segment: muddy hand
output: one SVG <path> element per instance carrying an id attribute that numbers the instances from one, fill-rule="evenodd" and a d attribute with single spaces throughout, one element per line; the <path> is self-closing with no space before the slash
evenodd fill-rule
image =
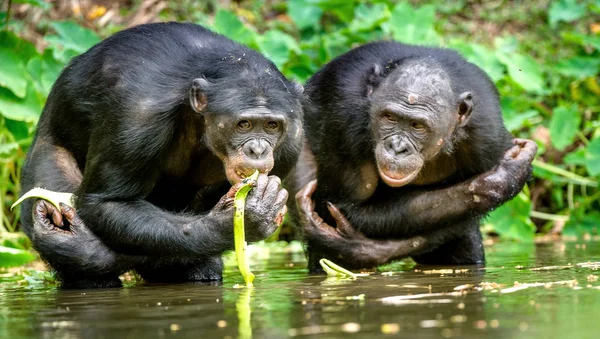
<path id="1" fill-rule="evenodd" d="M 532 163 L 537 151 L 537 145 L 533 141 L 525 139 L 514 139 L 515 146 L 506 151 L 503 158 L 498 166 L 491 170 L 476 177 L 469 186 L 469 190 L 473 195 L 473 199 L 478 202 L 481 209 L 486 212 L 513 198 L 523 189 L 526 181 L 530 179 L 532 171 Z"/>

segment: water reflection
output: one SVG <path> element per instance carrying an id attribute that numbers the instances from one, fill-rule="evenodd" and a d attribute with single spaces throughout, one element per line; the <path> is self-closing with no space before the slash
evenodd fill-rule
<path id="1" fill-rule="evenodd" d="M 62 291 L 52 288 L 17 286 L 13 283 L 0 283 L 0 337 L 13 338 L 35 337 L 52 338 L 99 338 L 194 337 L 220 338 L 341 337 L 349 335 L 368 338 L 383 334 L 396 334 L 408 337 L 485 337 L 498 338 L 563 337 L 596 338 L 598 327 L 596 318 L 600 311 L 600 286 L 598 266 L 592 263 L 600 261 L 600 244 L 553 243 L 542 245 L 499 244 L 487 250 L 488 265 L 484 268 L 472 267 L 421 267 L 399 263 L 386 267 L 384 272 L 350 281 L 327 279 L 323 276 L 308 276 L 302 259 L 282 254 L 265 259 L 264 264 L 252 269 L 257 275 L 254 289 L 237 289 L 232 286 L 240 280 L 235 268 L 226 270 L 223 285 L 204 286 L 191 284 L 142 286 L 125 289 Z"/>

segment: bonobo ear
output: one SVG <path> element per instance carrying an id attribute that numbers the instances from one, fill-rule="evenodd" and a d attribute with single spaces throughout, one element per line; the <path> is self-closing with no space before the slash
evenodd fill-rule
<path id="1" fill-rule="evenodd" d="M 381 81 L 383 71 L 381 66 L 378 64 L 374 64 L 371 68 L 368 75 L 366 79 L 367 85 L 367 90 L 366 94 L 369 98 L 372 95 L 374 88 L 378 86 Z"/>
<path id="2" fill-rule="evenodd" d="M 205 93 L 206 89 L 210 86 L 208 81 L 204 78 L 198 78 L 194 80 L 192 86 L 190 90 L 190 103 L 192 107 L 197 113 L 201 113 L 206 108 L 207 104 L 207 97 Z"/>
<path id="3" fill-rule="evenodd" d="M 458 126 L 463 127 L 467 124 L 470 118 L 473 106 L 472 95 L 470 92 L 464 92 L 459 96 L 458 105 L 458 112 L 459 116 L 458 121 Z"/>

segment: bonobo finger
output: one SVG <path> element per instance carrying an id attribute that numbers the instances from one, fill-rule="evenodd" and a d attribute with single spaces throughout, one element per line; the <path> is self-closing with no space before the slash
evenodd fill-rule
<path id="1" fill-rule="evenodd" d="M 279 207 L 277 206 L 285 205 L 287 201 L 289 194 L 287 190 L 282 188 L 277 194 L 277 196 L 274 203 L 274 206 Z"/>
<path id="2" fill-rule="evenodd" d="M 282 224 L 285 218 L 285 216 L 287 212 L 287 206 L 283 204 L 283 208 L 277 213 L 275 220 L 275 224 L 276 223 L 278 227 Z"/>
<path id="3" fill-rule="evenodd" d="M 299 191 L 297 193 L 295 197 L 298 208 L 307 213 L 311 213 L 314 209 L 314 204 L 312 200 L 312 195 L 316 189 L 317 185 L 317 180 L 312 180 L 307 184 Z"/>
<path id="4" fill-rule="evenodd" d="M 63 203 L 60 203 L 61 210 L 62 214 L 67 220 L 71 225 L 74 228 L 78 228 L 83 226 L 84 225 L 83 221 L 75 211 L 75 209 Z"/>
<path id="5" fill-rule="evenodd" d="M 519 154 L 521 150 L 521 147 L 518 145 L 514 145 L 516 146 L 513 146 L 505 152 L 504 157 L 505 160 L 510 160 L 508 161 L 515 159 Z"/>
<path id="6" fill-rule="evenodd" d="M 537 153 L 538 146 L 537 145 L 534 141 L 526 139 L 518 139 L 519 141 L 520 152 L 519 153 L 516 157 L 517 160 L 522 160 L 530 162 L 532 162 L 535 157 Z"/>
<path id="7" fill-rule="evenodd" d="M 279 177 L 275 176 L 269 176 L 268 178 L 268 182 L 265 189 L 263 198 L 267 201 L 271 201 L 276 199 L 278 195 L 281 185 L 281 180 Z"/>
<path id="8" fill-rule="evenodd" d="M 349 235 L 353 235 L 357 233 L 351 225 L 347 219 L 339 209 L 339 208 L 330 202 L 327 202 L 327 207 L 330 213 L 336 222 L 337 228 L 341 233 Z"/>
<path id="9" fill-rule="evenodd" d="M 269 181 L 267 176 L 268 175 L 260 173 L 256 183 L 256 186 L 251 190 L 249 194 L 250 196 L 254 196 L 260 199 L 262 199 L 263 196 L 267 187 Z"/>
<path id="10" fill-rule="evenodd" d="M 42 227 L 48 229 L 52 229 L 63 226 L 62 216 L 56 209 L 53 205 L 46 201 L 41 199 L 35 201 L 33 210 L 32 214 L 34 221 L 34 226 Z"/>

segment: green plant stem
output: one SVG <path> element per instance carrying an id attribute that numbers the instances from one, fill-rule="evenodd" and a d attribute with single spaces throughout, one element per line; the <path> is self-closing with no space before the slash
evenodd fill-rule
<path id="1" fill-rule="evenodd" d="M 575 208 L 574 203 L 574 185 L 573 183 L 569 183 L 567 186 L 567 199 L 569 207 L 569 209 L 573 209 Z"/>
<path id="2" fill-rule="evenodd" d="M 559 215 L 541 212 L 535 211 L 531 211 L 530 213 L 530 217 L 544 220 L 557 221 L 565 221 L 565 222 L 569 220 L 570 216 L 564 215 Z"/>
<path id="3" fill-rule="evenodd" d="M 548 164 L 538 160 L 533 160 L 533 166 L 543 169 L 560 176 L 561 176 L 571 180 L 569 181 L 575 184 L 590 186 L 593 187 L 598 187 L 598 182 L 588 178 L 580 176 L 576 174 L 563 169 L 553 165 Z"/>
<path id="4" fill-rule="evenodd" d="M 9 27 L 10 15 L 11 14 L 12 0 L 8 0 L 6 15 L 5 24 L 5 31 L 8 31 Z"/>

